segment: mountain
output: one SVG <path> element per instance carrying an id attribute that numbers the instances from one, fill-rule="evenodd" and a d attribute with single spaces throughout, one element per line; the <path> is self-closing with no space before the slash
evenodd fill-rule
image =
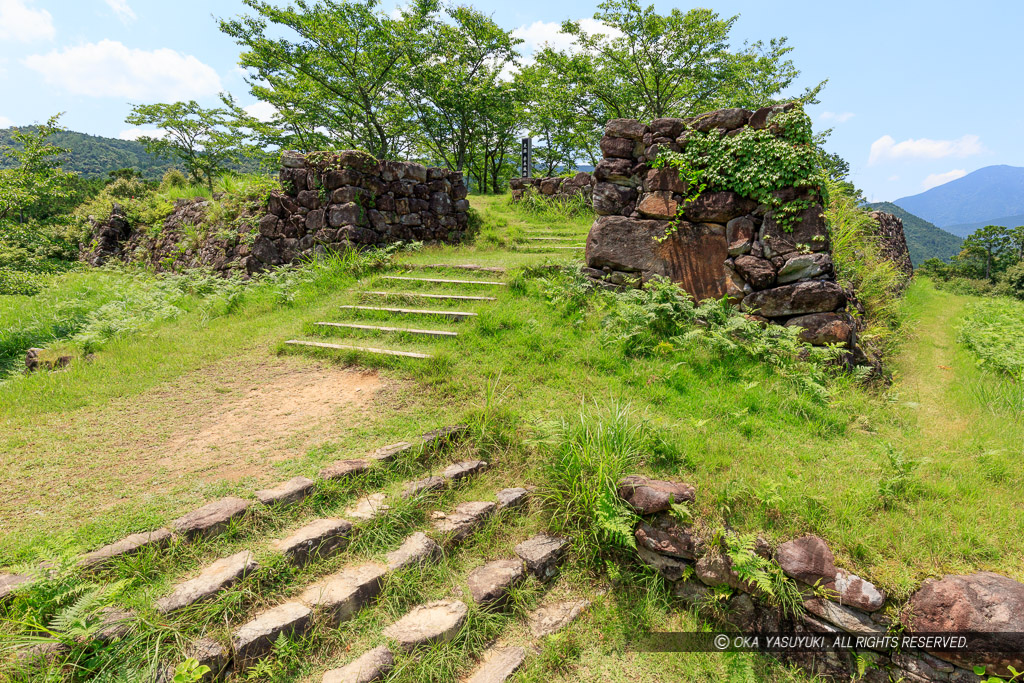
<path id="1" fill-rule="evenodd" d="M 91 135 L 70 131 L 62 131 L 52 135 L 49 142 L 70 151 L 63 164 L 64 170 L 76 172 L 86 177 L 106 177 L 109 171 L 131 167 L 140 171 L 145 178 L 155 180 L 160 178 L 174 163 L 147 153 L 140 142 Z M 11 129 L 0 129 L 0 145 L 11 144 Z M 6 158 L 0 158 L 0 168 L 9 167 L 11 162 Z"/>
<path id="2" fill-rule="evenodd" d="M 968 223 L 949 226 L 945 228 L 947 231 L 959 236 L 966 237 L 979 228 L 989 225 L 996 225 L 1010 228 L 1024 225 L 1024 214 L 1020 215 L 1006 216 L 972 223 Z"/>
<path id="3" fill-rule="evenodd" d="M 886 202 L 879 202 L 868 205 L 870 209 L 890 213 L 902 219 L 906 238 L 912 262 L 915 267 L 932 257 L 939 258 L 945 261 L 960 251 L 962 239 L 956 235 L 952 234 L 917 216 L 908 212 L 892 203 Z"/>
<path id="4" fill-rule="evenodd" d="M 917 195 L 897 199 L 893 203 L 921 218 L 943 228 L 965 224 L 988 224 L 996 218 L 1024 214 L 1024 168 L 1001 165 L 986 167 Z"/>

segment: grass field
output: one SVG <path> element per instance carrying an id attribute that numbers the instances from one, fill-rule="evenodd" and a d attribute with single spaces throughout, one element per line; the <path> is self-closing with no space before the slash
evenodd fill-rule
<path id="1" fill-rule="evenodd" d="M 807 381 L 808 366 L 766 364 L 746 350 L 724 347 L 712 338 L 639 340 L 628 335 L 631 317 L 652 314 L 636 300 L 585 291 L 569 269 L 511 273 L 511 287 L 478 288 L 497 301 L 438 304 L 479 314 L 468 323 L 426 318 L 422 325 L 460 333 L 455 339 L 394 336 L 387 347 L 432 354 L 430 360 L 378 359 L 351 352 L 293 352 L 281 342 L 295 338 L 339 339 L 341 333 L 312 323 L 349 320 L 338 307 L 366 302 L 364 291 L 409 291 L 424 285 L 383 278 L 419 273 L 413 266 L 446 263 L 534 267 L 573 263 L 575 251 L 538 252 L 529 233 L 554 226 L 579 245 L 591 219 L 515 211 L 503 198 L 471 198 L 484 223 L 476 245 L 401 252 L 385 270 L 372 261 L 325 264 L 292 282 L 257 285 L 227 302 L 224 293 L 181 293 L 176 313 L 105 339 L 90 359 L 62 372 L 10 376 L 0 387 L 0 532 L 0 567 L 29 565 L 45 557 L 66 557 L 163 523 L 217 495 L 248 492 L 291 475 L 313 475 L 324 464 L 449 423 L 468 422 L 477 444 L 464 453 L 496 463 L 490 474 L 439 502 L 443 509 L 504 485 L 549 484 L 555 477 L 549 466 L 581 423 L 602 434 L 591 448 L 614 474 L 637 471 L 690 482 L 699 490 L 691 514 L 710 529 L 723 525 L 782 541 L 808 531 L 828 539 L 839 564 L 903 597 L 927 576 L 990 569 L 1024 580 L 1024 552 L 1017 541 L 1024 522 L 1019 461 L 1024 425 L 1018 408 L 993 409 L 988 396 L 1008 385 L 989 374 L 957 340 L 957 329 L 971 300 L 916 281 L 907 292 L 908 335 L 892 364 L 893 384 L 861 386 L 849 376 Z M 465 572 L 539 528 L 574 531 L 577 561 L 561 586 L 594 598 L 592 615 L 530 664 L 522 680 L 732 680 L 804 680 L 800 675 L 761 658 L 660 654 L 657 666 L 623 646 L 646 626 L 687 631 L 697 626 L 688 613 L 674 611 L 637 566 L 605 569 L 586 554 L 587 520 L 561 514 L 555 503 L 541 514 L 506 520 L 426 577 L 394 582 L 381 607 L 352 622 L 334 639 L 282 651 L 259 680 L 303 680 L 346 651 L 369 646 L 378 626 L 416 601 L 457 591 Z M 352 493 L 340 490 L 334 498 L 309 500 L 287 518 L 261 518 L 221 542 L 162 561 L 130 563 L 114 570 L 125 582 L 119 599 L 145 612 L 154 594 L 201 561 L 223 554 L 254 535 L 344 508 Z M 193 444 L 243 416 L 257 415 L 248 431 L 260 431 L 261 416 L 287 422 L 289 412 L 262 412 L 288 398 L 300 412 L 307 387 L 326 382 L 366 382 L 366 396 L 340 401 L 311 428 L 304 417 L 280 438 L 254 444 L 242 438 L 229 457 Z M 94 292 L 78 297 L 97 309 L 106 303 L 100 284 L 143 276 L 76 271 L 51 292 Z M 243 586 L 213 603 L 200 621 L 225 627 L 267 603 L 242 604 Z M 376 558 L 393 540 L 425 523 L 424 511 L 410 511 L 395 528 L 384 529 L 355 556 Z M 396 680 L 455 680 L 454 658 L 442 654 L 434 664 L 410 666 Z M 287 573 L 265 577 L 261 600 L 276 600 L 310 578 Z M 135 658 L 151 640 L 196 627 L 157 619 L 139 632 Z M 21 302 L 7 297 L 0 305 L 6 338 L 16 338 Z M 481 634 L 516 628 L 513 621 L 481 617 Z M 34 324 L 45 330 L 54 304 L 42 298 Z M 486 281 L 488 274 L 441 269 L 443 276 Z M 372 313 L 358 319 L 377 326 L 397 323 L 393 316 Z M 164 459 L 184 443 L 193 449 L 185 460 Z M 482 639 L 453 644 L 462 652 L 477 652 Z M 435 284 L 425 291 L 466 293 L 466 288 Z M 359 331 L 344 333 L 348 341 L 372 338 Z M 62 335 L 73 350 L 78 329 Z M 525 590 L 524 607 L 538 596 Z M 418 472 L 412 464 L 395 476 Z"/>

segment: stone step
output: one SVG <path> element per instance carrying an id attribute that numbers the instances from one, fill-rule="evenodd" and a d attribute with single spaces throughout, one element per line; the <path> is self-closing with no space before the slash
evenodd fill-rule
<path id="1" fill-rule="evenodd" d="M 271 543 L 274 549 L 284 554 L 291 563 L 300 566 L 307 564 L 312 559 L 326 559 L 347 547 L 353 527 L 353 523 L 343 519 L 318 519 L 300 528 L 285 538 Z"/>
<path id="2" fill-rule="evenodd" d="M 481 460 L 469 460 L 451 464 L 440 473 L 441 477 L 449 481 L 458 481 L 481 473 L 488 468 L 488 462 Z"/>
<path id="3" fill-rule="evenodd" d="M 523 245 L 519 247 L 520 250 L 527 249 L 548 251 L 555 250 L 574 250 L 585 249 L 585 245 L 571 246 L 557 246 L 553 245 L 549 246 L 537 245 Z"/>
<path id="4" fill-rule="evenodd" d="M 383 630 L 383 635 L 397 643 L 399 647 L 410 652 L 420 646 L 449 642 L 456 637 L 467 620 L 468 608 L 465 603 L 457 600 L 440 600 L 415 607 L 400 619 Z"/>
<path id="5" fill-rule="evenodd" d="M 560 631 L 577 619 L 590 604 L 588 600 L 582 599 L 580 600 L 570 600 L 551 603 L 540 607 L 528 616 L 528 625 L 531 632 L 536 638 L 542 638 Z"/>
<path id="6" fill-rule="evenodd" d="M 402 264 L 403 268 L 422 269 L 443 269 L 445 268 L 470 271 L 486 272 L 502 274 L 506 272 L 505 268 L 498 266 L 484 266 L 473 264 L 442 264 Z"/>
<path id="7" fill-rule="evenodd" d="M 155 531 L 139 533 L 130 535 L 121 540 L 98 549 L 84 555 L 79 563 L 82 567 L 89 568 L 96 567 L 116 559 L 133 555 L 148 548 L 161 549 L 167 546 L 174 538 L 174 534 L 170 530 L 161 528 Z"/>
<path id="8" fill-rule="evenodd" d="M 388 297 L 398 297 L 421 298 L 440 300 L 473 301 L 497 301 L 496 297 L 482 296 L 459 295 L 439 294 L 432 294 L 412 292 L 403 292 L 385 291 L 367 290 L 359 293 L 363 294 Z"/>
<path id="9" fill-rule="evenodd" d="M 303 591 L 299 597 L 299 601 L 318 612 L 323 613 L 333 626 L 337 625 L 354 617 L 357 612 L 370 603 L 380 594 L 388 567 L 374 562 L 370 562 L 342 570 L 315 583 Z"/>
<path id="10" fill-rule="evenodd" d="M 522 667 L 526 659 L 526 650 L 522 647 L 508 647 L 496 646 L 491 648 L 485 653 L 479 666 L 471 677 L 467 679 L 465 683 L 505 683 Z"/>
<path id="11" fill-rule="evenodd" d="M 421 329 L 366 325 L 345 323 L 323 322 L 317 322 L 313 325 L 320 326 L 383 332 L 404 333 L 419 335 L 441 337 L 455 337 L 459 334 L 453 331 L 435 330 L 427 330 Z"/>
<path id="12" fill-rule="evenodd" d="M 376 493 L 363 496 L 357 499 L 355 503 L 344 512 L 345 516 L 359 521 L 369 521 L 387 512 L 391 507 L 386 503 L 388 496 L 384 493 Z"/>
<path id="13" fill-rule="evenodd" d="M 448 482 L 445 478 L 437 476 L 430 476 L 423 479 L 411 482 L 405 485 L 401 495 L 406 499 L 415 497 L 425 493 L 443 490 L 447 486 Z"/>
<path id="14" fill-rule="evenodd" d="M 559 241 L 563 242 L 569 239 L 575 239 L 575 236 L 567 236 L 565 237 L 527 237 L 526 239 L 529 241 Z"/>
<path id="15" fill-rule="evenodd" d="M 173 530 L 189 539 L 212 536 L 224 532 L 231 520 L 241 517 L 249 507 L 249 502 L 235 497 L 226 497 L 207 504 L 191 512 L 176 520 L 172 524 Z"/>
<path id="16" fill-rule="evenodd" d="M 493 514 L 497 507 L 496 503 L 484 501 L 474 501 L 459 504 L 453 513 L 446 515 L 442 513 L 436 517 L 432 527 L 445 540 L 446 544 L 455 544 L 461 542 L 477 529 Z"/>
<path id="17" fill-rule="evenodd" d="M 473 570 L 467 577 L 467 582 L 472 596 L 475 602 L 483 607 L 501 607 L 507 604 L 510 590 L 521 583 L 527 577 L 523 561 L 518 559 L 513 560 L 505 559 L 490 562 Z"/>
<path id="18" fill-rule="evenodd" d="M 506 286 L 506 282 L 481 280 L 465 280 L 441 278 L 426 278 L 406 276 L 381 276 L 382 279 L 395 281 L 422 282 L 442 284 L 460 284 L 473 285 L 496 286 Z"/>
<path id="19" fill-rule="evenodd" d="M 448 447 L 457 443 L 470 433 L 467 425 L 452 425 L 427 432 L 421 435 L 420 439 L 426 449 L 433 451 Z"/>
<path id="20" fill-rule="evenodd" d="M 496 495 L 498 503 L 498 510 L 511 509 L 519 509 L 525 507 L 529 501 L 530 489 L 517 487 L 515 488 L 509 488 L 499 491 Z"/>
<path id="21" fill-rule="evenodd" d="M 432 315 L 457 319 L 475 317 L 478 315 L 472 312 L 452 311 L 445 311 L 422 309 L 411 309 L 354 305 L 344 305 L 339 307 L 340 309 L 385 312 L 404 315 Z"/>
<path id="22" fill-rule="evenodd" d="M 336 480 L 356 476 L 364 473 L 368 471 L 371 465 L 370 461 L 366 459 L 348 459 L 340 461 L 328 466 L 320 471 L 318 476 L 322 479 L 327 480 Z"/>
<path id="23" fill-rule="evenodd" d="M 0 574 L 0 605 L 2 605 L 13 593 L 17 587 L 29 584 L 33 579 L 32 575 L 24 574 Z"/>
<path id="24" fill-rule="evenodd" d="M 525 564 L 528 571 L 541 581 L 547 581 L 554 577 L 557 572 L 559 566 L 567 554 L 570 544 L 569 540 L 564 538 L 545 534 L 540 534 L 525 541 L 516 546 L 514 550 Z"/>
<path id="25" fill-rule="evenodd" d="M 216 561 L 200 572 L 198 576 L 177 585 L 169 595 L 156 601 L 155 608 L 159 613 L 164 614 L 179 610 L 212 598 L 221 591 L 233 585 L 246 575 L 256 569 L 258 565 L 250 551 L 244 550 L 238 553 Z"/>
<path id="26" fill-rule="evenodd" d="M 416 532 L 406 539 L 400 547 L 386 555 L 389 570 L 396 571 L 415 566 L 423 566 L 439 558 L 442 552 L 440 546 L 432 539 L 423 532 Z"/>
<path id="27" fill-rule="evenodd" d="M 323 677 L 322 683 L 370 683 L 381 680 L 394 669 L 394 655 L 387 646 L 380 646 L 365 653 L 343 667 L 326 672 Z"/>
<path id="28" fill-rule="evenodd" d="M 432 358 L 432 355 L 415 352 L 401 351 L 397 350 L 334 344 L 328 343 L 299 340 L 287 340 L 285 344 L 296 346 L 304 346 L 340 350 L 356 351 L 366 353 L 381 355 L 426 359 Z"/>
<path id="29" fill-rule="evenodd" d="M 300 501 L 312 493 L 316 485 L 315 481 L 306 477 L 298 476 L 269 489 L 257 490 L 255 494 L 258 500 L 263 504 L 268 506 L 290 504 Z"/>
<path id="30" fill-rule="evenodd" d="M 398 442 L 398 443 L 387 445 L 379 448 L 368 454 L 367 458 L 374 461 L 387 463 L 393 461 L 400 454 L 408 451 L 413 448 L 413 444 L 406 442 Z"/>
<path id="31" fill-rule="evenodd" d="M 231 638 L 232 649 L 234 654 L 234 668 L 236 672 L 244 671 L 271 652 L 277 639 L 282 636 L 302 636 L 310 629 L 312 610 L 300 602 L 292 601 L 274 607 L 262 613 L 235 631 Z"/>

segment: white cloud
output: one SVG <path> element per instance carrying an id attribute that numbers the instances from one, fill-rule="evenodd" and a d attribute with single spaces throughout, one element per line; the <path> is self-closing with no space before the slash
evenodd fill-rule
<path id="1" fill-rule="evenodd" d="M 512 35 L 525 41 L 519 48 L 520 52 L 525 55 L 531 55 L 546 44 L 557 50 L 567 50 L 574 44 L 574 37 L 561 32 L 561 22 L 550 22 L 536 21 L 531 24 L 521 26 L 513 31 Z M 613 37 L 622 36 L 622 32 L 591 18 L 579 19 L 582 30 L 589 34 L 603 34 Z"/>
<path id="2" fill-rule="evenodd" d="M 890 135 L 885 135 L 872 143 L 869 158 L 869 164 L 873 164 L 881 160 L 916 159 L 937 159 L 951 157 L 962 158 L 983 153 L 986 149 L 981 145 L 979 135 L 966 135 L 956 140 L 908 139 L 898 143 Z"/>
<path id="3" fill-rule="evenodd" d="M 851 112 L 845 112 L 839 113 L 828 111 L 824 111 L 819 116 L 819 120 L 828 122 L 832 122 L 837 124 L 841 124 L 846 122 L 853 118 L 855 114 Z"/>
<path id="4" fill-rule="evenodd" d="M 23 42 L 29 42 L 41 39 L 52 40 L 56 33 L 50 12 L 44 9 L 33 9 L 34 0 L 0 0 L 0 40 L 9 40 Z"/>
<path id="5" fill-rule="evenodd" d="M 13 120 L 3 116 L 0 116 L 0 128 L 8 128 L 14 125 Z"/>
<path id="6" fill-rule="evenodd" d="M 164 138 L 168 133 L 162 129 L 151 129 L 133 128 L 124 130 L 119 133 L 118 138 L 122 140 L 136 140 L 144 136 L 155 138 Z"/>
<path id="7" fill-rule="evenodd" d="M 262 122 L 267 122 L 271 121 L 278 111 L 272 104 L 261 101 L 249 105 L 243 108 L 245 112 Z"/>
<path id="8" fill-rule="evenodd" d="M 928 175 L 922 182 L 921 185 L 924 191 L 963 177 L 967 174 L 965 169 L 955 169 L 948 172 Z"/>
<path id="9" fill-rule="evenodd" d="M 118 18 L 123 24 L 127 24 L 138 19 L 135 13 L 128 4 L 127 0 L 105 0 L 106 4 L 112 9 Z"/>
<path id="10" fill-rule="evenodd" d="M 62 88 L 70 93 L 98 97 L 116 97 L 147 101 L 172 101 L 192 99 L 217 94 L 222 88 L 220 78 L 214 69 L 193 56 L 185 55 L 168 48 L 150 50 L 130 49 L 118 41 L 103 40 L 40 55 L 32 55 L 23 59 L 22 63 L 41 74 L 46 84 Z"/>

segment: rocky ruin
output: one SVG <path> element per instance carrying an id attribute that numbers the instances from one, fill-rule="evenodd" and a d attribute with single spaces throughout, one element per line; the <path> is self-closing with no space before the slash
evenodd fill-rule
<path id="1" fill-rule="evenodd" d="M 588 202 L 592 200 L 594 186 L 596 182 L 592 174 L 585 172 L 579 172 L 572 177 L 511 178 L 510 183 L 510 188 L 513 201 L 519 201 L 530 191 L 557 201 L 566 201 L 577 196 L 581 197 Z"/>
<path id="2" fill-rule="evenodd" d="M 909 278 L 913 275 L 913 267 L 905 235 L 902 219 L 892 214 L 876 211 L 870 214 L 871 218 L 877 223 L 880 240 L 881 254 L 896 265 L 900 272 Z"/>
<path id="3" fill-rule="evenodd" d="M 811 189 L 788 187 L 776 191 L 781 201 L 805 200 L 808 207 L 799 212 L 793 225 L 785 227 L 770 208 L 731 191 L 702 193 L 691 199 L 687 183 L 675 169 L 651 166 L 662 148 L 680 152 L 693 131 L 731 135 L 746 127 L 771 130 L 771 118 L 794 107 L 789 103 L 752 112 L 745 109 L 724 109 L 685 119 L 661 118 L 647 125 L 635 120 L 617 119 L 608 122 L 600 145 L 604 156 L 594 171 L 593 208 L 598 215 L 587 238 L 585 273 L 596 282 L 616 286 L 639 286 L 656 275 L 670 279 L 698 300 L 727 298 L 747 312 L 774 323 L 803 328 L 802 337 L 813 344 L 837 343 L 855 345 L 855 322 L 846 309 L 851 295 L 836 282 L 821 197 Z"/>
<path id="4" fill-rule="evenodd" d="M 213 202 L 202 198 L 179 201 L 157 231 L 131 225 L 123 211 L 116 204 L 109 219 L 94 226 L 94 239 L 83 257 L 95 266 L 112 259 L 148 262 L 156 268 L 205 267 L 227 275 L 236 271 L 248 276 L 275 266 L 298 263 L 316 253 L 386 245 L 401 241 L 420 241 L 428 244 L 457 243 L 466 239 L 469 226 L 468 190 L 461 173 L 414 163 L 381 161 L 361 151 L 283 153 L 279 176 L 282 190 L 270 193 L 265 205 L 247 208 L 240 218 L 239 227 L 211 225 L 208 218 Z"/>

